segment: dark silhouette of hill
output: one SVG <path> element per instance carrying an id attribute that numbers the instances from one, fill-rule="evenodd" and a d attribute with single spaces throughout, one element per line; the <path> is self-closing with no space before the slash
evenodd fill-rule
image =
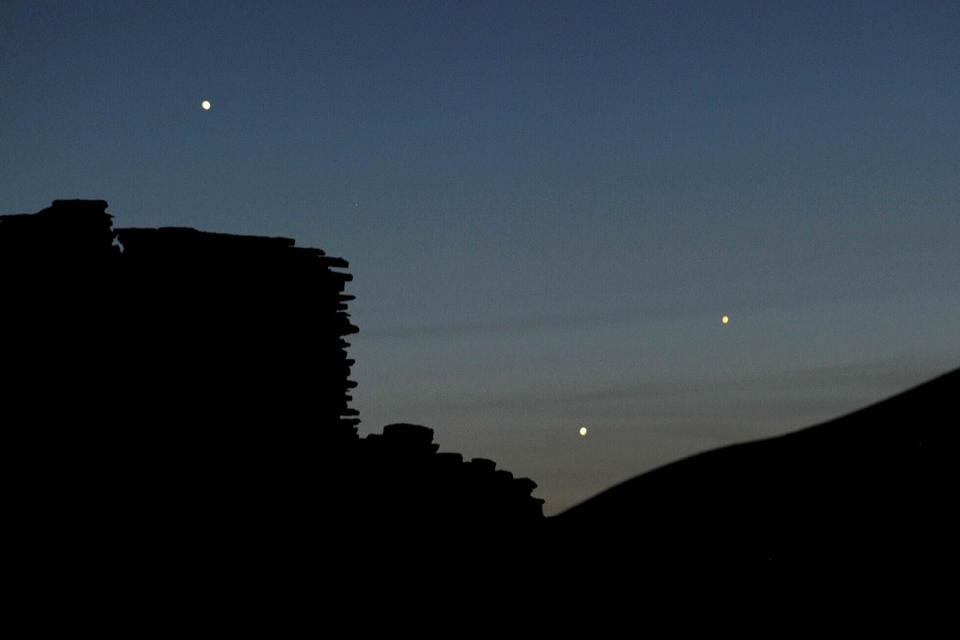
<path id="1" fill-rule="evenodd" d="M 717 449 L 661 467 L 612 488 L 550 519 L 559 540 L 589 544 L 603 540 L 598 553 L 629 565 L 696 562 L 767 563 L 852 562 L 938 564 L 951 554 L 956 531 L 951 511 L 957 491 L 956 432 L 958 425 L 956 400 L 960 393 L 960 370 L 956 370 L 899 395 L 837 419 L 782 436 Z"/>

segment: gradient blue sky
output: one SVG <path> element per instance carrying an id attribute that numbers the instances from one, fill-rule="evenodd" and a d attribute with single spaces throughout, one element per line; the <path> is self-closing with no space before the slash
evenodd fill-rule
<path id="1" fill-rule="evenodd" d="M 642 471 L 705 448 L 788 431 L 866 404 L 960 364 L 960 5 L 956 2 L 284 2 L 5 2 L 0 5 L 0 212 L 36 211 L 57 198 L 106 198 L 119 226 L 189 225 L 216 231 L 288 236 L 351 261 L 352 316 L 362 331 L 353 341 L 355 396 L 366 433 L 398 420 L 431 425 L 443 450 L 494 458 L 504 467 L 537 480 L 549 514 Z"/>

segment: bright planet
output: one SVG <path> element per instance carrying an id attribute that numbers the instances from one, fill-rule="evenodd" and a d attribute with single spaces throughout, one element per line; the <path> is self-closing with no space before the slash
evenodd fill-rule
<path id="1" fill-rule="evenodd" d="M 588 429 L 585 427 L 581 427 L 579 430 L 579 434 L 581 437 L 585 437 L 588 433 Z"/>
<path id="2" fill-rule="evenodd" d="M 722 325 L 723 324 L 725 325 L 728 324 L 730 319 L 729 316 L 725 315 L 721 318 Z"/>
<path id="3" fill-rule="evenodd" d="M 208 111 L 211 109 L 211 102 L 207 100 L 204 100 L 201 102 L 201 106 L 203 110 Z"/>

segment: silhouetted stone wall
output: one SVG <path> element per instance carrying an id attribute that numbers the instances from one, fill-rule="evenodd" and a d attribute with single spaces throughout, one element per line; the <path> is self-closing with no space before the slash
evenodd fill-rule
<path id="1" fill-rule="evenodd" d="M 69 373 L 69 386 L 89 398 L 113 397 L 116 407 L 142 422 L 181 425 L 186 417 L 204 421 L 205 427 L 236 428 L 236 421 L 262 420 L 285 425 L 322 426 L 327 439 L 356 437 L 357 412 L 349 407 L 352 382 L 344 337 L 358 331 L 349 320 L 344 289 L 351 276 L 341 271 L 349 264 L 318 249 L 296 247 L 293 239 L 230 235 L 179 228 L 113 230 L 104 200 L 61 200 L 36 214 L 0 216 L 0 263 L 4 268 L 8 321 L 4 331 L 7 348 L 24 349 L 16 361 L 20 375 L 41 366 L 34 382 L 44 384 Z M 56 367 L 43 366 L 54 359 Z"/>
<path id="2" fill-rule="evenodd" d="M 385 425 L 382 434 L 370 434 L 361 442 L 362 460 L 359 475 L 363 493 L 372 496 L 366 505 L 386 522 L 407 521 L 429 522 L 446 529 L 462 529 L 466 527 L 502 528 L 537 522 L 542 518 L 543 500 L 531 496 L 537 484 L 526 478 L 516 478 L 508 471 L 496 469 L 496 462 L 478 457 L 467 461 L 458 453 L 438 453 L 439 445 L 433 443 L 434 430 L 423 426 L 403 423 Z"/>
<path id="3" fill-rule="evenodd" d="M 343 292 L 351 275 L 336 270 L 349 266 L 345 260 L 326 256 L 322 250 L 296 247 L 291 239 L 228 235 L 183 228 L 119 229 L 116 235 L 123 248 L 122 261 L 129 286 L 123 315 L 127 321 L 144 326 L 163 325 L 164 331 L 148 344 L 139 346 L 153 358 L 174 368 L 169 355 L 179 353 L 179 342 L 191 346 L 193 367 L 188 376 L 202 392 L 205 402 L 237 408 L 237 418 L 273 421 L 279 424 L 320 422 L 326 437 L 345 438 L 356 437 L 357 412 L 349 407 L 350 369 L 354 361 L 347 358 L 345 336 L 357 332 L 345 310 L 351 297 Z M 179 380 L 169 380 L 177 392 L 185 391 Z"/>
<path id="4" fill-rule="evenodd" d="M 292 239 L 229 235 L 184 228 L 114 229 L 104 201 L 58 201 L 38 214 L 0 216 L 0 265 L 3 269 L 2 376 L 5 426 L 23 440 L 18 454 L 30 481 L 24 508 L 43 510 L 36 522 L 54 519 L 94 531 L 118 525 L 150 528 L 150 538 L 187 525 L 192 532 L 177 548 L 201 548 L 216 556 L 268 539 L 294 553 L 337 531 L 352 549 L 370 532 L 418 532 L 418 539 L 436 539 L 439 530 L 456 533 L 456 540 L 484 531 L 511 531 L 542 521 L 542 501 L 530 495 L 536 484 L 498 469 L 492 461 L 437 452 L 432 429 L 415 425 L 389 424 L 381 434 L 357 437 L 357 412 L 349 407 L 351 382 L 346 337 L 358 330 L 348 321 L 345 262 L 315 249 L 296 247 Z"/>

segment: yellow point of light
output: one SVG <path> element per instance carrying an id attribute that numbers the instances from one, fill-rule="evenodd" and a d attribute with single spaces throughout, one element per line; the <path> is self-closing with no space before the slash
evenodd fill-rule
<path id="1" fill-rule="evenodd" d="M 728 324 L 730 320 L 729 316 L 725 315 L 723 315 L 721 320 L 722 324 L 726 325 L 727 324 Z"/>
<path id="2" fill-rule="evenodd" d="M 206 100 L 201 101 L 201 106 L 203 110 L 208 111 L 210 110 L 212 105 L 211 105 L 210 101 Z"/>
<path id="3" fill-rule="evenodd" d="M 581 427 L 579 430 L 579 434 L 581 437 L 585 437 L 588 433 L 588 429 L 585 427 Z"/>

